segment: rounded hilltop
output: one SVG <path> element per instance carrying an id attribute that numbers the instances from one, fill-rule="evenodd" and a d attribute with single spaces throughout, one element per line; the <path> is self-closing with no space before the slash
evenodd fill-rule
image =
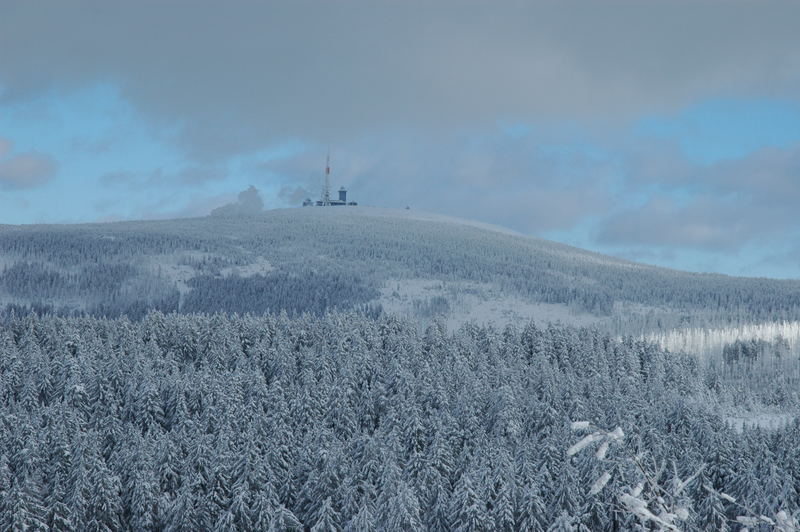
<path id="1" fill-rule="evenodd" d="M 424 321 L 440 317 L 454 324 L 470 320 L 520 324 L 530 319 L 595 325 L 622 333 L 638 333 L 660 328 L 800 318 L 800 282 L 690 273 L 639 264 L 524 235 L 493 225 L 413 210 L 350 206 L 341 209 L 293 208 L 186 219 L 49 226 L 5 226 L 0 229 L 0 255 L 5 260 L 0 275 L 0 306 L 33 307 L 53 312 L 77 311 L 105 315 L 143 315 L 147 310 L 255 313 L 280 311 L 322 313 L 334 309 L 387 312 Z"/>

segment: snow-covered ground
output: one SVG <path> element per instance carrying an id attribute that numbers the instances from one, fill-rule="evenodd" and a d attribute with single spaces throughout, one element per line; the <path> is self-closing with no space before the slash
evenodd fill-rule
<path id="1" fill-rule="evenodd" d="M 733 415 L 725 416 L 724 419 L 736 432 L 742 432 L 746 429 L 758 428 L 764 430 L 777 430 L 793 422 L 797 416 L 795 414 L 778 412 L 742 412 Z"/>
<path id="2" fill-rule="evenodd" d="M 336 214 L 345 216 L 349 214 L 361 217 L 366 216 L 390 218 L 396 218 L 421 221 L 427 221 L 452 224 L 463 226 L 468 226 L 490 231 L 516 236 L 527 237 L 527 235 L 502 226 L 471 220 L 454 217 L 438 214 L 419 211 L 409 209 L 405 210 L 371 207 L 352 207 L 345 210 L 337 210 Z"/>
<path id="3" fill-rule="evenodd" d="M 497 287 L 490 284 L 471 282 L 447 282 L 428 279 L 394 279 L 386 282 L 382 289 L 379 301 L 386 312 L 400 316 L 412 318 L 428 318 L 427 312 L 433 312 L 442 316 L 451 330 L 459 327 L 465 323 L 471 322 L 502 327 L 508 324 L 523 325 L 532 320 L 542 323 L 551 322 L 560 322 L 578 326 L 590 325 L 602 319 L 587 313 L 576 312 L 565 305 L 536 303 L 504 293 Z M 447 301 L 444 309 L 436 305 L 437 299 L 440 303 L 442 298 Z"/>
<path id="4" fill-rule="evenodd" d="M 275 267 L 267 260 L 263 257 L 258 257 L 254 258 L 254 262 L 241 266 L 234 266 L 222 268 L 219 273 L 224 277 L 237 276 L 244 278 L 248 278 L 257 275 L 263 275 L 275 270 Z"/>
<path id="5" fill-rule="evenodd" d="M 402 219 L 440 223 L 463 227 L 470 227 L 525 239 L 526 243 L 536 245 L 546 249 L 550 253 L 566 259 L 598 264 L 611 265 L 626 268 L 654 268 L 652 266 L 631 262 L 626 260 L 597 253 L 567 245 L 535 237 L 498 225 L 467 219 L 420 211 L 370 207 L 350 207 L 352 208 L 335 210 L 335 215 L 343 217 L 369 217 Z M 318 208 L 312 212 L 320 212 Z"/>
<path id="6" fill-rule="evenodd" d="M 146 267 L 158 277 L 163 279 L 168 283 L 175 286 L 182 296 L 186 294 L 191 290 L 188 283 L 197 273 L 194 267 L 186 263 L 186 258 L 199 259 L 203 257 L 199 254 L 193 254 L 184 252 L 182 253 L 155 255 L 148 258 L 145 263 Z"/>

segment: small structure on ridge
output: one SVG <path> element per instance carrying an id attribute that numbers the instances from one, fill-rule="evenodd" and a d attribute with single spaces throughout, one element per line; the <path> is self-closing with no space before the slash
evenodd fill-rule
<path id="1" fill-rule="evenodd" d="M 352 201 L 350 202 L 347 201 L 347 190 L 343 185 L 338 192 L 338 199 L 332 199 L 330 192 L 330 157 L 329 153 L 326 160 L 325 179 L 321 199 L 313 201 L 309 198 L 303 201 L 303 207 L 312 206 L 355 206 L 358 204 Z"/>

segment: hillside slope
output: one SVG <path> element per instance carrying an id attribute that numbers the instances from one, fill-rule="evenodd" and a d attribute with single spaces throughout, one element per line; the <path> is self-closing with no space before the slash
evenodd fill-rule
<path id="1" fill-rule="evenodd" d="M 689 273 L 634 263 L 523 235 L 496 226 L 409 211 L 356 207 L 344 209 L 280 209 L 249 217 L 211 217 L 191 219 L 71 225 L 0 226 L 0 305 L 63 312 L 80 311 L 98 315 L 142 315 L 146 310 L 256 313 L 276 311 L 321 313 L 329 309 L 365 309 L 370 312 L 389 311 L 425 319 L 440 315 L 462 321 L 469 319 L 505 322 L 525 318 L 555 319 L 580 324 L 594 322 L 623 333 L 686 324 L 735 323 L 800 318 L 800 282 Z"/>

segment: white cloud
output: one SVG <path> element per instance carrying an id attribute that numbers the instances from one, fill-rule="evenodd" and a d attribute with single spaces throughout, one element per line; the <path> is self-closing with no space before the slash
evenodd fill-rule
<path id="1" fill-rule="evenodd" d="M 50 157 L 36 153 L 24 153 L 0 160 L 0 186 L 9 189 L 21 189 L 37 187 L 51 180 L 55 175 L 57 168 L 56 164 Z"/>

